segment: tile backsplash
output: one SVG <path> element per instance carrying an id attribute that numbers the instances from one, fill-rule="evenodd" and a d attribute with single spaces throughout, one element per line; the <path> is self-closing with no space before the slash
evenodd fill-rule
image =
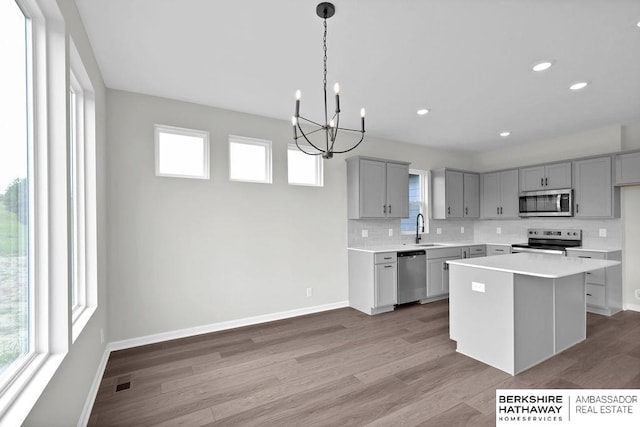
<path id="1" fill-rule="evenodd" d="M 521 243 L 527 241 L 527 228 L 547 228 L 556 229 L 573 228 L 582 230 L 583 245 L 595 248 L 601 247 L 606 248 L 622 246 L 622 227 L 620 219 L 595 220 L 584 220 L 569 218 L 531 218 L 527 219 L 501 220 L 429 220 L 429 232 L 422 235 L 421 243 L 468 241 L 499 243 Z M 410 243 L 414 241 L 415 234 L 401 234 L 400 219 L 382 219 L 378 220 L 348 220 L 348 246 L 353 247 L 363 247 L 387 244 Z M 606 237 L 600 237 L 600 229 L 606 230 Z M 364 229 L 368 236 L 363 238 Z M 436 234 L 439 227 L 442 234 Z M 496 233 L 499 227 L 500 234 Z M 464 233 L 460 232 L 464 227 Z M 389 229 L 392 235 L 389 237 Z"/>

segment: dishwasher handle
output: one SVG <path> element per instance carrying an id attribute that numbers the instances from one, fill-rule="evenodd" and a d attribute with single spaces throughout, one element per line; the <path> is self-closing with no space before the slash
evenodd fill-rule
<path id="1" fill-rule="evenodd" d="M 397 257 L 413 257 L 422 255 L 426 255 L 426 251 L 424 250 L 412 250 L 414 251 L 399 252 L 397 253 Z"/>

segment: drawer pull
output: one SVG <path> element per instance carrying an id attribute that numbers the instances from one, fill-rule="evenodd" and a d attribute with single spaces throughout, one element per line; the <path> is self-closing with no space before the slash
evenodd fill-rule
<path id="1" fill-rule="evenodd" d="M 393 258 L 391 257 L 384 257 L 385 260 L 390 260 Z"/>
<path id="2" fill-rule="evenodd" d="M 589 256 L 579 256 L 579 258 L 588 258 L 589 259 L 593 257 Z"/>
<path id="3" fill-rule="evenodd" d="M 385 265 L 384 268 L 391 268 L 394 266 L 392 265 Z"/>
<path id="4" fill-rule="evenodd" d="M 589 272 L 586 272 L 587 275 L 591 275 L 593 273 Z"/>
<path id="5" fill-rule="evenodd" d="M 590 296 L 594 296 L 592 294 L 588 293 L 585 295 Z"/>
<path id="6" fill-rule="evenodd" d="M 504 252 L 504 249 L 495 249 L 496 252 Z"/>

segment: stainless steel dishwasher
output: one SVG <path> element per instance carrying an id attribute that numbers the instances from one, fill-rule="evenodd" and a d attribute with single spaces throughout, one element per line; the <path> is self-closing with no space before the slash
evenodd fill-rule
<path id="1" fill-rule="evenodd" d="M 397 252 L 398 269 L 397 292 L 397 304 L 402 304 L 417 301 L 426 298 L 426 250 L 413 250 L 415 251 Z"/>

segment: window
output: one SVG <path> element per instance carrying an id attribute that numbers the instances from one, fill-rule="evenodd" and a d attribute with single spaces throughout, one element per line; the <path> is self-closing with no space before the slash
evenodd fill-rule
<path id="1" fill-rule="evenodd" d="M 229 176 L 231 181 L 241 181 L 261 183 L 272 183 L 272 164 L 271 155 L 272 145 L 270 141 L 231 135 L 229 137 Z"/>
<path id="2" fill-rule="evenodd" d="M 425 232 L 428 232 L 428 217 L 426 213 L 427 211 L 427 183 L 428 171 L 412 170 L 409 173 L 409 217 L 401 220 L 401 233 L 416 233 L 416 218 L 419 212 L 425 216 L 424 228 Z"/>
<path id="3" fill-rule="evenodd" d="M 95 130 L 95 114 L 94 91 L 74 42 L 70 38 L 69 45 L 70 82 L 69 93 L 69 180 L 69 259 L 71 290 L 72 338 L 74 342 L 97 307 L 97 292 L 96 205 Z"/>
<path id="4" fill-rule="evenodd" d="M 31 148 L 29 110 L 33 107 L 29 101 L 28 87 L 30 83 L 27 65 L 29 48 L 28 20 L 14 1 L 5 1 L 0 4 L 0 55 L 3 59 L 3 65 L 0 69 L 0 115 L 4 118 L 0 132 L 0 236 L 0 323 L 2 327 L 0 334 L 0 387 L 12 377 L 33 351 L 33 304 L 31 296 L 33 292 L 31 247 L 32 211 L 30 188 L 33 181 L 32 169 L 29 165 Z"/>
<path id="5" fill-rule="evenodd" d="M 323 158 L 319 155 L 308 155 L 300 151 L 295 144 L 288 145 L 288 183 L 292 185 L 323 186 Z"/>
<path id="6" fill-rule="evenodd" d="M 162 125 L 155 125 L 156 176 L 204 179 L 209 179 L 209 132 Z"/>

